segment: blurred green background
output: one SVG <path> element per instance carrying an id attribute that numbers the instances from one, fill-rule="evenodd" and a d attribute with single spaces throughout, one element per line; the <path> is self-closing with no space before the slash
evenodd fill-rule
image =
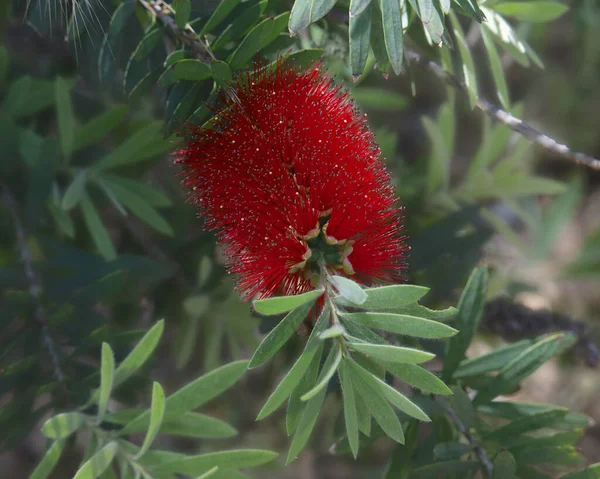
<path id="1" fill-rule="evenodd" d="M 174 133 L 186 122 L 207 119 L 212 83 L 163 85 L 150 66 L 151 77 L 141 66 L 162 64 L 165 52 L 152 50 L 142 60 L 126 61 L 139 45 L 143 22 L 131 17 L 115 43 L 105 37 L 114 6 L 111 1 L 84 4 L 79 24 L 61 22 L 60 1 L 51 8 L 34 1 L 27 12 L 25 3 L 5 1 L 0 6 L 0 183 L 3 193 L 0 217 L 0 466 L 3 477 L 27 477 L 46 447 L 36 428 L 51 409 L 83 404 L 98 380 L 99 344 L 108 340 L 119 360 L 145 331 L 160 318 L 166 318 L 166 331 L 155 359 L 116 399 L 122 404 L 147 407 L 150 375 L 168 391 L 230 360 L 249 357 L 271 323 L 252 314 L 249 305 L 240 301 L 226 272 L 222 254 L 180 189 L 178 172 L 167 157 L 179 140 Z M 406 230 L 412 250 L 407 280 L 430 287 L 429 307 L 453 305 L 473 266 L 484 259 L 492 269 L 489 297 L 509 297 L 535 310 L 544 308 L 590 325 L 585 330 L 574 322 L 556 326 L 553 319 L 512 333 L 525 336 L 557 327 L 576 330 L 585 336 L 569 357 L 547 363 L 518 392 L 519 399 L 557 403 L 600 419 L 600 387 L 594 346 L 600 313 L 600 172 L 580 167 L 533 146 L 502 125 L 496 125 L 426 71 L 411 65 L 403 75 L 385 78 L 374 69 L 354 85 L 347 60 L 346 26 L 335 9 L 326 19 L 310 26 L 294 42 L 295 48 L 324 48 L 324 64 L 353 94 L 375 132 L 405 209 Z M 515 29 L 528 41 L 545 65 L 524 67 L 510 55 L 500 52 L 513 113 L 576 150 L 600 157 L 597 116 L 600 109 L 600 4 L 593 0 L 572 0 L 568 12 L 549 23 L 516 24 Z M 180 451 L 215 450 L 231 446 L 284 450 L 288 440 L 279 415 L 259 425 L 253 421 L 265 398 L 301 346 L 301 338 L 266 367 L 249 372 L 235 388 L 213 402 L 203 411 L 236 425 L 239 436 L 215 441 L 162 437 L 161 447 Z M 358 462 L 326 453 L 335 436 L 336 402 L 331 400 L 309 451 L 286 470 L 269 466 L 255 477 L 340 478 L 374 477 L 390 446 L 377 443 Z M 481 95 L 494 100 L 496 91 L 477 23 L 460 17 L 474 59 Z M 481 353 L 511 338 L 510 324 L 496 325 L 490 316 L 486 330 L 471 348 Z M 600 462 L 600 428 L 592 425 L 580 445 L 588 462 Z M 55 367 L 42 350 L 48 329 L 57 346 L 65 381 L 57 381 Z M 82 459 L 78 453 L 64 456 L 53 478 L 69 477 Z M 283 35 L 261 55 L 271 61 L 291 44 Z M 440 49 L 426 45 L 419 31 L 414 36 L 421 51 L 435 59 Z M 192 2 L 194 11 L 204 20 L 214 7 L 211 2 Z M 277 13 L 291 5 L 272 0 L 266 11 Z M 35 281 L 23 267 L 24 250 L 35 270 Z M 169 55 L 178 52 L 168 40 L 158 39 Z M 40 303 L 46 313 L 41 322 L 36 313 Z"/>

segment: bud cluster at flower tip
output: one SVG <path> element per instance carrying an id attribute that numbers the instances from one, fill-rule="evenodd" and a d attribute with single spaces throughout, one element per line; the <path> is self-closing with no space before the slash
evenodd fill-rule
<path id="1" fill-rule="evenodd" d="M 210 129 L 197 129 L 176 156 L 176 162 L 183 167 L 185 185 L 189 188 L 193 202 L 198 206 L 208 229 L 215 231 L 228 259 L 228 269 L 237 276 L 238 287 L 246 297 L 298 294 L 318 286 L 320 268 L 324 264 L 330 272 L 347 276 L 364 283 L 398 281 L 405 266 L 405 246 L 399 207 L 379 150 L 362 114 L 356 109 L 347 92 L 322 73 L 319 64 L 302 71 L 282 60 L 273 68 L 255 67 L 255 71 L 242 74 L 230 88 L 221 93 L 222 106 L 216 112 Z"/>

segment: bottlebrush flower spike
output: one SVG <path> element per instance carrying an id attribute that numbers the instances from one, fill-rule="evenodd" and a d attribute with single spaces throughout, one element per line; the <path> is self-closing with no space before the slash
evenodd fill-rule
<path id="1" fill-rule="evenodd" d="M 298 294 L 317 287 L 321 265 L 362 283 L 391 282 L 401 279 L 406 251 L 397 201 L 378 148 L 363 116 L 358 111 L 346 91 L 334 85 L 332 79 L 322 73 L 320 63 L 302 71 L 280 60 L 274 68 L 255 67 L 254 72 L 241 75 L 234 84 L 221 94 L 221 105 L 212 121 L 212 128 L 194 129 L 184 147 L 175 153 L 176 163 L 183 167 L 186 185 L 205 220 L 207 229 L 216 231 L 220 244 L 225 248 L 229 271 L 237 275 L 238 288 L 246 298 Z"/>

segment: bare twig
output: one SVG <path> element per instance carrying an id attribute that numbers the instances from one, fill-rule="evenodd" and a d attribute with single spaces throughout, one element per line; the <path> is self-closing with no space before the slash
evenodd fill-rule
<path id="1" fill-rule="evenodd" d="M 550 152 L 578 164 L 583 165 L 596 170 L 600 170 L 600 160 L 587 154 L 572 151 L 568 146 L 559 143 L 550 137 L 540 132 L 528 124 L 517 118 L 508 112 L 503 110 L 496 105 L 483 98 L 479 97 L 477 100 L 476 106 L 492 118 L 502 123 L 521 135 Z M 415 50 L 409 48 L 405 50 L 407 56 L 411 61 L 434 75 L 447 84 L 465 93 L 467 88 L 458 78 L 445 70 L 439 64 L 424 57 Z"/>
<path id="2" fill-rule="evenodd" d="M 55 376 L 60 383 L 64 383 L 65 379 L 64 374 L 61 368 L 58 354 L 56 346 L 50 332 L 47 315 L 42 303 L 42 293 L 43 289 L 40 276 L 34 265 L 34 261 L 26 240 L 25 230 L 21 221 L 15 201 L 8 187 L 4 182 L 0 182 L 0 186 L 2 189 L 2 199 L 13 221 L 17 239 L 17 243 L 25 271 L 26 277 L 29 284 L 29 292 L 35 302 L 36 308 L 33 316 L 41 328 L 45 347 L 50 357 Z"/>
<path id="3" fill-rule="evenodd" d="M 448 401 L 437 396 L 438 401 L 446 411 L 452 421 L 467 440 L 471 446 L 473 451 L 478 459 L 484 465 L 488 477 L 492 477 L 493 473 L 493 465 L 487 456 L 485 451 L 473 435 L 466 427 Z"/>
<path id="4" fill-rule="evenodd" d="M 205 62 L 209 62 L 215 58 L 212 52 L 206 43 L 202 41 L 190 25 L 188 23 L 183 30 L 179 28 L 173 17 L 174 13 L 173 8 L 163 0 L 136 0 L 141 5 L 162 24 L 169 30 L 172 35 L 178 39 L 185 45 L 192 50 L 197 59 Z"/>

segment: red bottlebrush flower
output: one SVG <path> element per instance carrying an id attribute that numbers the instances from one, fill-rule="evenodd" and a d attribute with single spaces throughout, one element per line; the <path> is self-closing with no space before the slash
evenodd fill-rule
<path id="1" fill-rule="evenodd" d="M 246 298 L 298 294 L 317 287 L 320 269 L 324 264 L 331 270 L 364 283 L 398 281 L 405 266 L 404 255 L 406 251 L 397 201 L 389 177 L 364 116 L 359 113 L 346 91 L 334 85 L 332 79 L 322 73 L 319 63 L 303 72 L 280 60 L 275 68 L 255 68 L 255 72 L 242 75 L 221 96 L 222 105 L 217 111 L 210 128 L 196 129 L 183 148 L 176 153 L 176 163 L 183 167 L 186 185 L 205 219 L 207 228 L 216 232 L 228 258 L 228 269 L 237 276 L 239 288 Z"/>

